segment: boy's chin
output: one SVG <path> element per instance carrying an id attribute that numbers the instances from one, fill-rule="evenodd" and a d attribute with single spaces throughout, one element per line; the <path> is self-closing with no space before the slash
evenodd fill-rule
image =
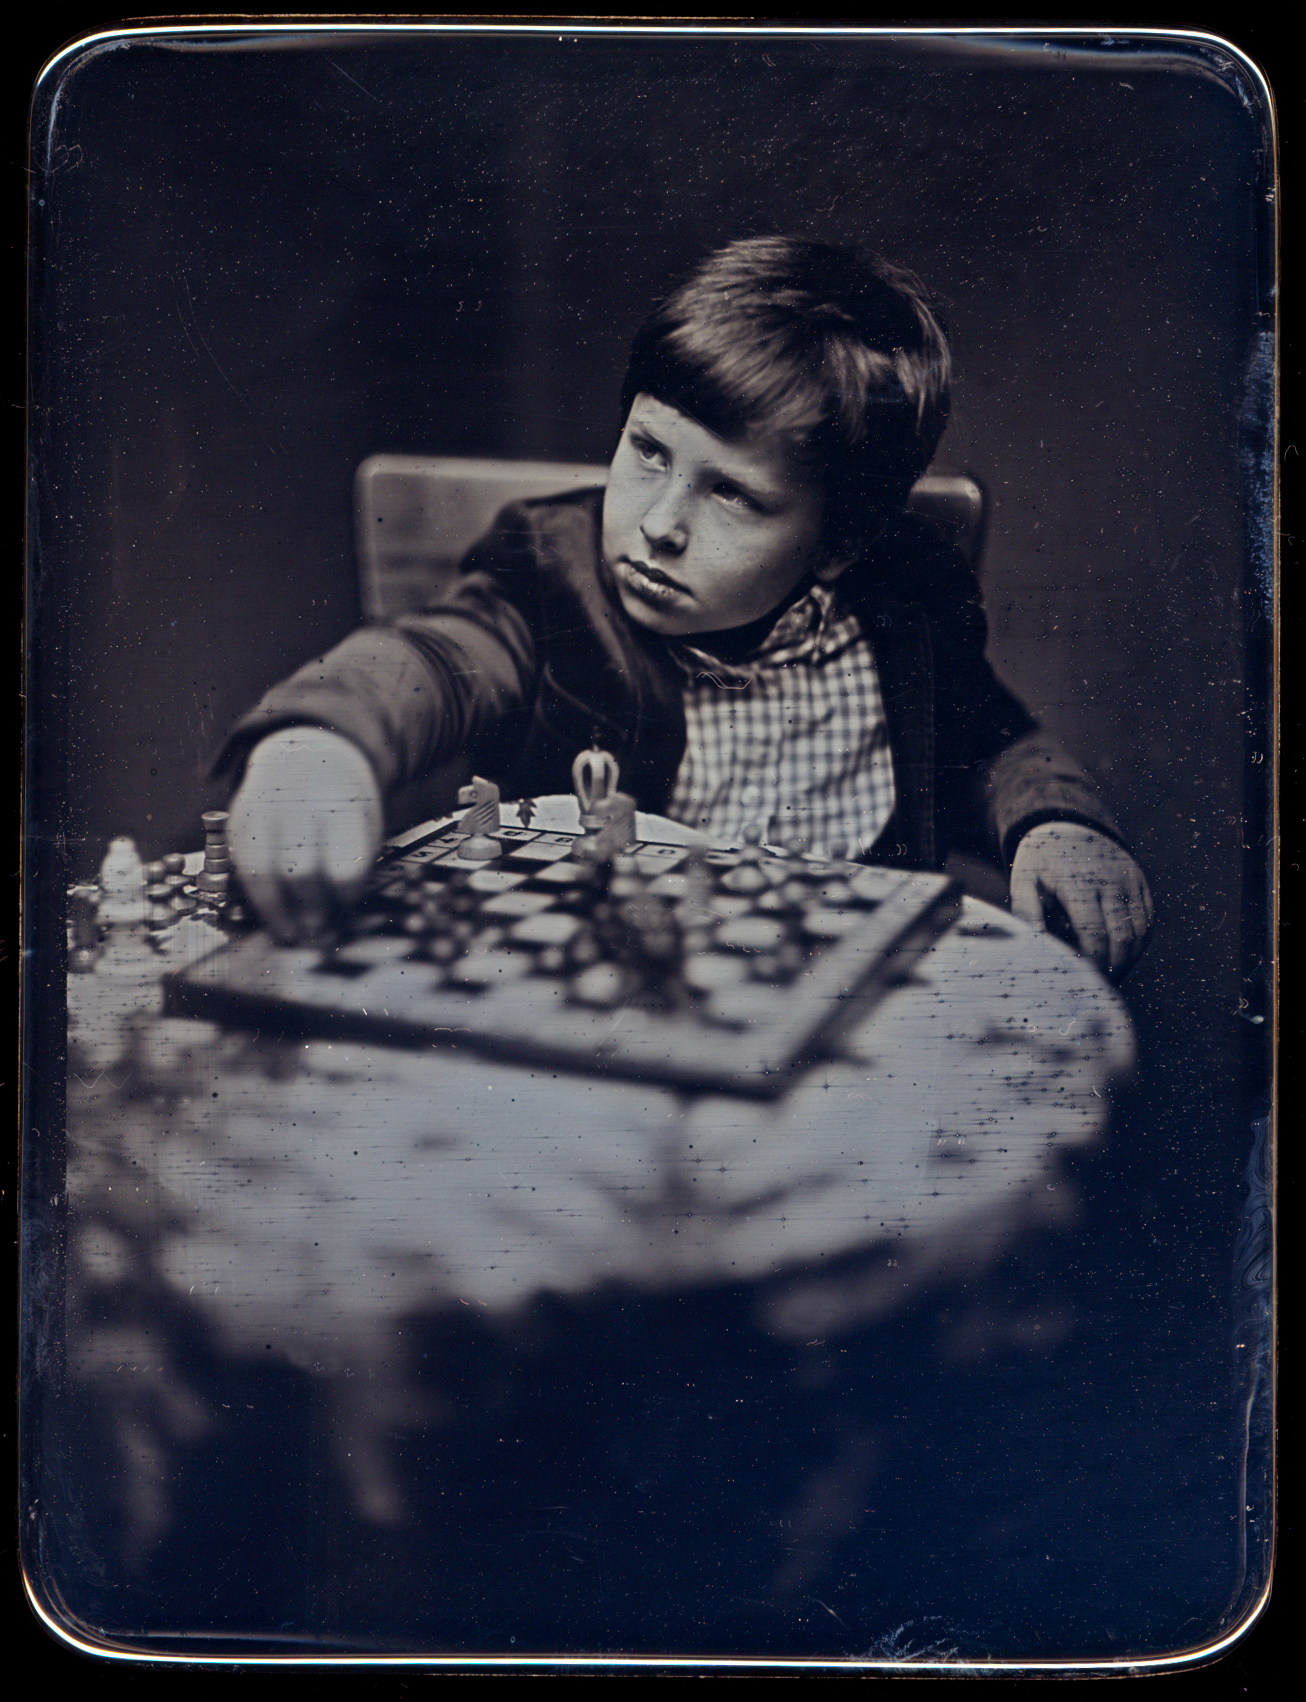
<path id="1" fill-rule="evenodd" d="M 619 584 L 618 591 L 622 607 L 629 618 L 638 625 L 663 636 L 685 637 L 691 635 L 692 622 L 688 621 L 683 611 L 669 607 L 665 608 L 645 602 L 623 585 Z"/>

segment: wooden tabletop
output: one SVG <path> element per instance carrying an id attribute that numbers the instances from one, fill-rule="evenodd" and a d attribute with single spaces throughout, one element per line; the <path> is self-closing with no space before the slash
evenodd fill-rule
<path id="1" fill-rule="evenodd" d="M 70 977 L 69 1200 L 89 1270 L 133 1266 L 200 1309 L 232 1348 L 316 1362 L 405 1315 L 464 1304 L 502 1315 L 542 1292 L 583 1292 L 613 1283 L 655 1290 L 789 1275 L 793 1281 L 767 1290 L 765 1326 L 796 1337 L 875 1317 L 958 1262 L 985 1261 L 1025 1225 L 1055 1218 L 1069 1206 L 1059 1155 L 1104 1134 L 1112 1090 L 1132 1065 L 1132 1032 L 1120 1001 L 1093 968 L 1057 940 L 969 897 L 956 924 L 843 1044 L 841 1059 L 811 1069 L 781 1101 L 760 1103 L 444 1055 L 346 1043 L 270 1041 L 157 1014 L 160 961 L 148 952 L 109 975 Z M 865 1254 L 854 1277 L 825 1278 L 821 1265 L 845 1253 Z"/>

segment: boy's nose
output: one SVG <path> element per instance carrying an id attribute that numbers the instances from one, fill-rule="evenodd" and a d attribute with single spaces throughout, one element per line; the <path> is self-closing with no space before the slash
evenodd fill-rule
<path id="1" fill-rule="evenodd" d="M 673 490 L 666 490 L 647 510 L 641 522 L 641 530 L 652 549 L 679 553 L 685 549 L 688 539 L 688 527 L 682 498 Z"/>

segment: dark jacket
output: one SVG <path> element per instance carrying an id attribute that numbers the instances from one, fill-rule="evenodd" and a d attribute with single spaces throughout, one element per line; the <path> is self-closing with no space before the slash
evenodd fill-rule
<path id="1" fill-rule="evenodd" d="M 277 727 L 308 722 L 338 731 L 365 750 L 387 792 L 464 752 L 511 797 L 568 792 L 574 755 L 597 739 L 619 762 L 622 786 L 645 811 L 664 814 L 684 748 L 683 675 L 660 638 L 627 618 L 599 546 L 601 490 L 511 505 L 470 555 L 444 603 L 393 624 L 362 629 L 276 687 L 235 728 L 215 766 L 235 778 L 249 746 Z M 870 637 L 880 677 L 898 798 L 893 816 L 875 848 L 875 859 L 920 868 L 938 867 L 951 849 L 1010 858 L 1022 833 L 1043 820 L 1073 820 L 1119 837 L 1092 783 L 997 680 L 985 658 L 986 626 L 977 580 L 961 556 L 924 520 L 904 514 L 840 580 L 840 594 Z"/>

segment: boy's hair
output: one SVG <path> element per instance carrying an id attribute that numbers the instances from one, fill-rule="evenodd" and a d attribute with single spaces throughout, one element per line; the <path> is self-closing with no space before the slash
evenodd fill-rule
<path id="1" fill-rule="evenodd" d="M 948 416 L 951 364 L 946 334 L 922 285 L 911 273 L 854 249 L 780 236 L 738 240 L 710 255 L 652 311 L 634 340 L 621 398 L 623 422 L 636 396 L 643 392 L 677 408 L 727 440 L 759 425 L 789 436 L 825 483 L 827 544 L 837 553 L 857 548 L 905 503 L 910 488 L 931 461 Z"/>

